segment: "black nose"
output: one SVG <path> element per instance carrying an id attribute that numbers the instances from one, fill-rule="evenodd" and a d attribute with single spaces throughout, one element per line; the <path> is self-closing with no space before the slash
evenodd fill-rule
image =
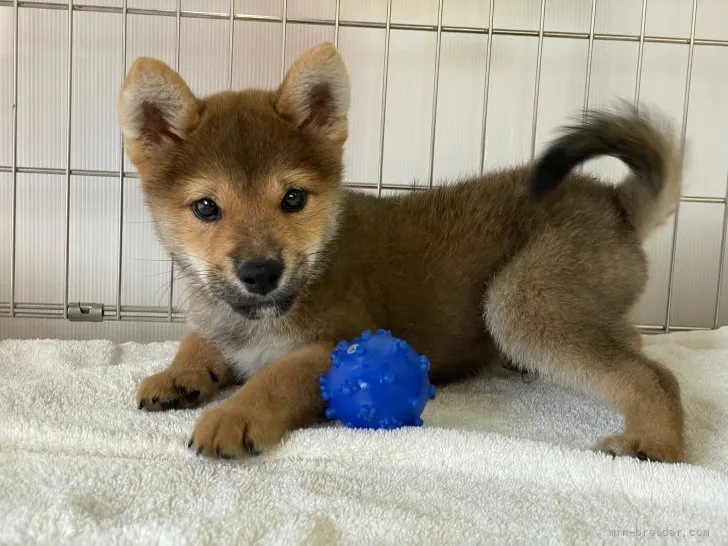
<path id="1" fill-rule="evenodd" d="M 283 271 L 283 265 L 280 261 L 273 259 L 266 259 L 264 260 L 251 260 L 238 265 L 236 271 L 239 278 L 250 293 L 261 295 L 265 295 L 276 289 Z"/>

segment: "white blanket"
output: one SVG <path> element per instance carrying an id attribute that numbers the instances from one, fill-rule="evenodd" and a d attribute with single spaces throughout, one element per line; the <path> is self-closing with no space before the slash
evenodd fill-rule
<path id="1" fill-rule="evenodd" d="M 728 543 L 728 330 L 708 333 L 675 334 L 646 338 L 646 350 L 677 373 L 684 393 L 690 464 L 670 465 L 612 458 L 588 450 L 597 437 L 620 430 L 622 420 L 607 406 L 537 380 L 526 384 L 521 378 L 479 380 L 443 389 L 425 411 L 423 428 L 381 432 L 354 431 L 331 425 L 293 433 L 277 451 L 253 460 L 235 462 L 206 460 L 187 451 L 186 443 L 200 410 L 151 414 L 138 411 L 134 403 L 135 388 L 145 375 L 161 370 L 175 353 L 176 343 L 114 345 L 110 342 L 0 341 L 0 544 L 191 544 L 458 544 L 611 543 L 647 537 L 650 543 Z"/>

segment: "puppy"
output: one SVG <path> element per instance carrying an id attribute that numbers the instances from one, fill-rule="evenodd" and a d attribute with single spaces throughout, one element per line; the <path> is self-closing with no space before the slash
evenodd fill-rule
<path id="1" fill-rule="evenodd" d="M 596 447 L 612 454 L 672 462 L 684 460 L 683 412 L 678 384 L 672 373 L 640 352 L 640 337 L 629 321 L 629 311 L 644 289 L 648 274 L 642 241 L 674 212 L 680 196 L 682 152 L 674 137 L 635 111 L 592 113 L 553 142 L 535 163 L 428 191 L 381 199 L 342 188 L 342 153 L 346 138 L 350 91 L 346 69 L 332 43 L 312 47 L 295 62 L 278 89 L 218 93 L 203 99 L 195 97 L 180 76 L 160 61 L 142 57 L 132 64 L 120 95 L 119 116 L 127 152 L 139 172 L 146 201 L 163 244 L 188 279 L 192 293 L 187 314 L 190 328 L 169 368 L 143 381 L 136 396 L 140 409 L 151 411 L 193 407 L 205 402 L 226 385 L 244 383 L 228 402 L 202 414 L 188 445 L 200 454 L 227 458 L 253 455 L 277 445 L 287 431 L 319 422 L 324 406 L 319 393 L 319 376 L 328 371 L 330 353 L 339 340 L 354 337 L 367 328 L 388 328 L 431 359 L 431 380 L 438 385 L 474 374 L 501 356 L 516 367 L 605 399 L 625 415 L 624 432 L 600 440 Z M 629 166 L 632 173 L 616 188 L 570 171 L 586 160 L 601 155 L 616 156 Z"/>

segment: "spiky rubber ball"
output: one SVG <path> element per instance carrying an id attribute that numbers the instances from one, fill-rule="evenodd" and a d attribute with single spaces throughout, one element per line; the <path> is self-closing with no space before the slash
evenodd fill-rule
<path id="1" fill-rule="evenodd" d="M 363 331 L 360 337 L 349 342 L 341 341 L 330 356 L 331 366 L 328 372 L 320 378 L 320 390 L 322 398 L 327 405 L 325 415 L 328 420 L 337 420 L 351 428 L 393 429 L 403 426 L 422 426 L 421 415 L 427 402 L 435 398 L 436 390 L 430 383 L 428 373 L 430 364 L 426 356 L 420 355 L 404 341 L 393 336 L 390 331 L 378 330 L 374 333 Z"/>

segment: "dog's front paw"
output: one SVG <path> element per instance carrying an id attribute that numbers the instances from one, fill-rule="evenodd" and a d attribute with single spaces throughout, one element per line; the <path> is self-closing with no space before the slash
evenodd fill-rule
<path id="1" fill-rule="evenodd" d="M 596 450 L 604 452 L 614 457 L 619 456 L 624 456 L 633 457 L 641 460 L 663 462 L 681 462 L 684 458 L 682 442 L 677 440 L 667 441 L 650 441 L 647 438 L 629 437 L 626 433 L 602 438 L 595 446 Z"/>
<path id="2" fill-rule="evenodd" d="M 168 370 L 146 378 L 139 387 L 136 398 L 139 409 L 150 411 L 161 411 L 173 409 L 182 409 L 194 407 L 208 400 L 217 393 L 220 387 L 220 378 L 215 372 L 206 368 L 198 368 L 200 369 Z"/>
<path id="3" fill-rule="evenodd" d="M 233 399 L 221 407 L 205 412 L 198 421 L 188 447 L 201 454 L 211 457 L 231 459 L 259 455 L 264 449 L 278 445 L 287 429 L 281 418 L 276 416 L 275 412 L 268 412 L 261 408 L 246 404 L 237 399 Z"/>

